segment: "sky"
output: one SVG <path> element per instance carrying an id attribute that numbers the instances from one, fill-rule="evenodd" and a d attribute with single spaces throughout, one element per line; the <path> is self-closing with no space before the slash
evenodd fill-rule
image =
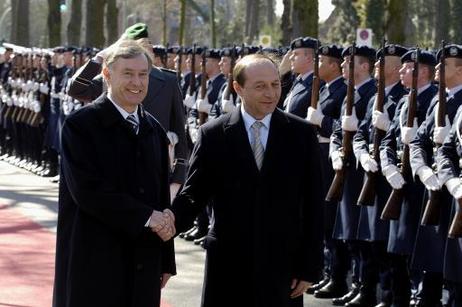
<path id="1" fill-rule="evenodd" d="M 320 21 L 323 21 L 328 18 L 333 9 L 334 9 L 334 5 L 331 4 L 331 0 L 319 0 L 319 15 Z M 276 15 L 281 16 L 283 11 L 283 1 L 281 0 L 276 0 Z"/>

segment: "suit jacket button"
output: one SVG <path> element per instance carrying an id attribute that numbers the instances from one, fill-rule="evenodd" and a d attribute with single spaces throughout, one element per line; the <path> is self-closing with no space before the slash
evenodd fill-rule
<path id="1" fill-rule="evenodd" d="M 143 194 L 144 192 L 144 190 L 141 186 L 139 189 L 139 193 Z"/>
<path id="2" fill-rule="evenodd" d="M 139 271 L 143 269 L 143 265 L 141 264 L 137 264 L 136 267 L 137 270 Z"/>

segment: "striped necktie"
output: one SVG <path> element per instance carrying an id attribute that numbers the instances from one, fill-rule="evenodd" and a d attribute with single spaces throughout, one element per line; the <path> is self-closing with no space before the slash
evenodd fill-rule
<path id="1" fill-rule="evenodd" d="M 133 114 L 129 114 L 131 115 L 128 115 L 126 119 L 130 124 L 131 125 L 133 130 L 135 133 L 136 135 L 138 132 L 138 126 L 139 126 L 138 122 L 136 118 Z"/>
<path id="2" fill-rule="evenodd" d="M 256 121 L 252 124 L 251 129 L 253 136 L 252 149 L 258 169 L 260 170 L 262 166 L 264 155 L 264 150 L 263 145 L 260 138 L 260 128 L 264 126 L 264 125 L 261 121 Z"/>

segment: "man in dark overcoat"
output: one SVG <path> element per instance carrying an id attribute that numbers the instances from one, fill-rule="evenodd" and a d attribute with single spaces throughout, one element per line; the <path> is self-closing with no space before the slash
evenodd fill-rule
<path id="1" fill-rule="evenodd" d="M 174 248 L 172 239 L 164 241 L 153 231 L 166 222 L 157 214 L 169 205 L 168 139 L 160 124 L 140 106 L 146 94 L 151 66 L 149 57 L 140 45 L 132 41 L 127 41 L 113 48 L 104 63 L 103 75 L 108 86 L 108 93 L 70 115 L 64 123 L 62 135 L 62 158 L 57 236 L 56 267 L 53 307 L 99 307 L 104 306 L 119 307 L 160 306 L 160 290 L 175 271 Z"/>
<path id="2" fill-rule="evenodd" d="M 205 241 L 207 254 L 202 301 L 202 307 L 215 307 L 242 306 L 245 297 L 245 306 L 278 307 L 303 306 L 302 295 L 312 282 L 319 280 L 322 269 L 322 257 L 323 221 L 320 153 L 314 128 L 304 120 L 276 108 L 281 90 L 277 65 L 265 55 L 250 55 L 240 60 L 234 70 L 234 88 L 243 101 L 241 107 L 201 126 L 191 160 L 191 165 L 185 186 L 174 201 L 172 207 L 178 231 L 183 231 L 190 227 L 196 214 L 208 204 L 213 204 L 214 220 Z M 230 289 L 240 289 L 237 295 L 229 295 Z"/>

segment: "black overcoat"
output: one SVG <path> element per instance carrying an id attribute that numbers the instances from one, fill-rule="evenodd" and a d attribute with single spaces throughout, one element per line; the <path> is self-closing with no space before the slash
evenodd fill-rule
<path id="1" fill-rule="evenodd" d="M 206 239 L 207 256 L 203 289 L 202 306 L 207 307 L 250 306 L 257 307 L 274 307 L 303 306 L 302 299 L 294 300 L 289 299 L 291 278 L 313 281 L 319 279 L 322 268 L 323 209 L 319 147 L 314 128 L 302 119 L 277 109 L 273 113 L 261 172 L 257 168 L 240 109 L 233 111 L 207 123 L 201 127 L 191 160 L 191 165 L 184 188 L 174 201 L 172 209 L 176 215 L 177 231 L 182 231 L 191 226 L 194 218 L 208 203 L 213 205 L 214 221 Z"/>
<path id="2" fill-rule="evenodd" d="M 59 199 L 54 300 L 54 307 L 99 307 L 104 306 L 119 307 L 160 306 L 160 273 L 175 273 L 174 249 L 172 240 L 165 243 L 145 225 L 153 210 L 161 210 L 169 206 L 168 163 L 167 142 L 165 132 L 154 118 L 139 107 L 140 124 L 138 135 L 110 101 L 103 95 L 94 102 L 71 114 L 64 123 L 62 135 L 62 160 Z"/>

